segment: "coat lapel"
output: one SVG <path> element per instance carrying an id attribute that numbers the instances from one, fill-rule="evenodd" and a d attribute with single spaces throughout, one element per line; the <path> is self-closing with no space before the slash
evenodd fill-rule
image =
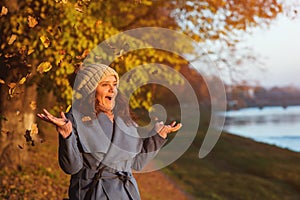
<path id="1" fill-rule="evenodd" d="M 87 153 L 105 153 L 105 159 L 107 163 L 110 163 L 118 161 L 125 160 L 132 158 L 139 153 L 142 147 L 142 141 L 137 131 L 136 127 L 132 126 L 127 126 L 124 122 L 120 117 L 116 117 L 114 124 L 110 121 L 106 115 L 102 113 L 99 114 L 97 118 L 89 120 L 82 120 L 83 116 L 79 113 L 73 110 L 73 115 L 75 119 L 76 123 L 76 128 L 78 136 L 84 152 Z M 112 143 L 110 142 L 113 137 Z"/>

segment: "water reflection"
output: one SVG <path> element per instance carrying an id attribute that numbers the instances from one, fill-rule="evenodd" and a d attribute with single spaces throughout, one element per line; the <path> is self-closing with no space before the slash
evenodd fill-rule
<path id="1" fill-rule="evenodd" d="M 226 117 L 225 125 L 223 129 L 231 133 L 251 138 L 258 141 L 269 143 L 277 145 L 281 147 L 288 148 L 295 151 L 300 151 L 300 106 L 292 106 L 285 109 L 281 107 L 267 107 L 263 109 L 255 108 L 251 108 L 243 109 L 235 111 L 229 111 L 225 113 Z"/>

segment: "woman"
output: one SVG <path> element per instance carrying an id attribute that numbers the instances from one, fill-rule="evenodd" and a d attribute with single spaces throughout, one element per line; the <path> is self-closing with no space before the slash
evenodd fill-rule
<path id="1" fill-rule="evenodd" d="M 164 125 L 162 122 L 156 123 L 148 138 L 140 138 L 137 132 L 136 125 L 130 118 L 128 110 L 128 105 L 122 105 L 122 100 L 118 94 L 119 76 L 113 69 L 105 65 L 99 64 L 93 64 L 82 69 L 77 75 L 74 87 L 78 94 L 74 94 L 79 97 L 74 100 L 71 111 L 66 114 L 62 113 L 60 118 L 52 116 L 48 111 L 44 109 L 44 113 L 38 114 L 38 117 L 45 121 L 55 125 L 59 134 L 59 163 L 64 172 L 71 175 L 69 194 L 70 199 L 96 199 L 125 200 L 127 199 L 136 200 L 140 199 L 139 191 L 131 170 L 141 170 L 148 161 L 153 158 L 166 141 L 167 135 L 172 132 L 178 131 L 181 127 L 181 124 Z"/>

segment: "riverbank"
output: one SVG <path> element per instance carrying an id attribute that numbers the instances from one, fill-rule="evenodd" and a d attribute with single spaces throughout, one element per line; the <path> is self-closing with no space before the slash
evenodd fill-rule
<path id="1" fill-rule="evenodd" d="M 199 149 L 203 140 L 203 132 L 199 132 L 193 143 L 185 154 L 175 162 L 160 172 L 156 172 L 136 175 L 143 200 L 170 200 L 175 198 L 179 200 L 191 199 L 192 195 L 195 199 L 220 200 L 236 200 L 271 199 L 278 200 L 285 199 L 289 200 L 296 199 L 300 199 L 300 153 L 294 152 L 274 146 L 256 142 L 250 139 L 226 133 L 222 133 L 221 137 L 212 151 L 208 156 L 203 159 L 198 158 Z M 62 199 L 67 197 L 67 189 L 69 182 L 69 177 L 62 172 L 59 167 L 57 161 L 57 135 L 54 128 L 41 128 L 41 134 L 44 135 L 45 141 L 29 149 L 30 158 L 29 163 L 22 165 L 22 169 L 18 171 L 14 171 L 8 168 L 4 169 L 0 169 L 0 199 Z"/>
<path id="2" fill-rule="evenodd" d="M 218 142 L 210 154 L 202 160 L 198 158 L 199 149 L 203 140 L 203 132 L 199 132 L 192 145 L 184 155 L 174 163 L 163 170 L 166 173 L 170 176 L 186 191 L 198 199 L 217 200 L 235 200 L 272 199 L 277 200 L 288 199 L 286 200 L 300 199 L 300 154 L 286 149 L 279 148 L 275 146 L 257 142 L 249 139 L 223 132 Z"/>

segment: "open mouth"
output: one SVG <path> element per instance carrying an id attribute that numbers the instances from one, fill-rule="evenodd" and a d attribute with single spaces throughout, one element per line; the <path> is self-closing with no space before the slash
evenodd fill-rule
<path id="1" fill-rule="evenodd" d="M 109 100 L 112 100 L 113 97 L 108 96 L 104 97 Z"/>

